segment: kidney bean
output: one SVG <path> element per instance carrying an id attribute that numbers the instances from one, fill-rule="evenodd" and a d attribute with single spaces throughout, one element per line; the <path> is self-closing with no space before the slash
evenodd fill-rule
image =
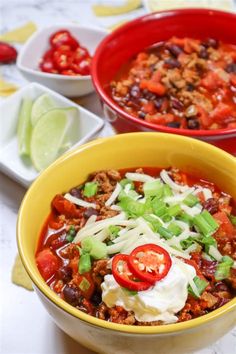
<path id="1" fill-rule="evenodd" d="M 155 106 L 155 108 L 160 109 L 161 109 L 163 103 L 163 99 L 161 98 L 156 98 L 153 102 Z"/>
<path id="2" fill-rule="evenodd" d="M 191 92 L 194 91 L 195 87 L 193 84 L 189 83 L 187 83 L 186 87 L 187 91 Z"/>
<path id="3" fill-rule="evenodd" d="M 176 57 L 178 57 L 183 51 L 183 49 L 179 46 L 174 44 L 170 44 L 168 43 L 167 42 L 166 47 L 171 54 Z"/>
<path id="4" fill-rule="evenodd" d="M 198 120 L 193 118 L 187 120 L 187 125 L 188 129 L 193 129 L 191 130 L 199 129 L 199 127 L 200 125 Z"/>
<path id="5" fill-rule="evenodd" d="M 146 117 L 146 113 L 145 113 L 141 111 L 139 111 L 138 114 L 139 118 L 145 119 L 144 118 Z M 154 104 L 155 104 L 155 103 L 154 102 Z"/>
<path id="6" fill-rule="evenodd" d="M 82 197 L 81 190 L 80 188 L 72 188 L 69 193 L 73 196 L 79 198 L 81 198 Z"/>
<path id="7" fill-rule="evenodd" d="M 215 48 L 213 49 L 217 49 L 219 45 L 219 41 L 217 39 L 211 38 L 209 38 L 203 42 L 202 43 L 203 46 L 207 48 L 210 47 Z"/>
<path id="8" fill-rule="evenodd" d="M 219 207 L 219 203 L 217 199 L 213 198 L 210 198 L 206 200 L 203 204 L 203 208 L 207 210 L 209 213 L 213 214 L 217 212 Z"/>
<path id="9" fill-rule="evenodd" d="M 63 293 L 65 301 L 67 302 L 73 306 L 78 306 L 81 300 L 81 294 L 78 288 L 74 287 L 70 285 L 65 285 L 64 290 L 63 288 Z"/>
<path id="10" fill-rule="evenodd" d="M 183 110 L 184 106 L 182 102 L 176 98 L 172 97 L 174 98 L 171 98 L 171 104 L 173 108 L 178 110 L 181 111 Z"/>
<path id="11" fill-rule="evenodd" d="M 171 58 L 169 58 L 164 61 L 164 66 L 171 69 L 174 68 L 178 68 L 182 65 L 180 63 L 177 59 Z"/>
<path id="12" fill-rule="evenodd" d="M 174 128 L 179 128 L 180 127 L 180 123 L 178 122 L 170 122 L 166 124 L 168 125 L 166 126 Z"/>
<path id="13" fill-rule="evenodd" d="M 68 266 L 64 266 L 60 268 L 57 272 L 57 277 L 65 282 L 65 283 L 70 281 L 72 278 L 72 269 Z"/>
<path id="14" fill-rule="evenodd" d="M 203 59 L 208 59 L 209 55 L 205 47 L 202 47 L 199 53 L 198 54 L 199 57 Z"/>
<path id="15" fill-rule="evenodd" d="M 92 208 L 88 208 L 84 213 L 84 217 L 87 219 L 93 215 L 98 215 L 98 211 L 96 209 Z"/>
<path id="16" fill-rule="evenodd" d="M 231 63 L 226 66 L 225 71 L 229 73 L 236 73 L 236 63 Z"/>
<path id="17" fill-rule="evenodd" d="M 228 291 L 228 288 L 226 284 L 222 282 L 219 282 L 214 285 L 216 286 L 214 286 L 216 291 Z"/>
<path id="18" fill-rule="evenodd" d="M 138 85 L 134 85 L 131 87 L 130 94 L 131 96 L 135 98 L 139 98 L 141 94 L 140 89 Z"/>
<path id="19" fill-rule="evenodd" d="M 98 292 L 94 292 L 90 300 L 93 304 L 93 305 L 98 306 L 99 306 L 102 301 L 101 294 Z"/>

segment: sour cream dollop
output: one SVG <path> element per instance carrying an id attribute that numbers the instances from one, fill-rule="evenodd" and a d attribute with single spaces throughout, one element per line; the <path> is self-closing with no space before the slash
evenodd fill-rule
<path id="1" fill-rule="evenodd" d="M 166 277 L 158 282 L 151 288 L 145 291 L 141 291 L 134 295 L 129 294 L 129 292 L 125 290 L 117 283 L 112 275 L 107 275 L 104 277 L 104 281 L 101 285 L 102 291 L 102 300 L 108 307 L 121 306 L 128 311 L 133 311 L 135 316 L 136 320 L 148 322 L 155 321 L 162 321 L 164 324 L 177 322 L 178 318 L 175 314 L 179 312 L 185 305 L 187 299 L 188 293 L 189 277 L 193 278 L 197 275 L 194 267 L 186 264 L 183 268 L 173 257 L 172 261 L 172 265 Z"/>

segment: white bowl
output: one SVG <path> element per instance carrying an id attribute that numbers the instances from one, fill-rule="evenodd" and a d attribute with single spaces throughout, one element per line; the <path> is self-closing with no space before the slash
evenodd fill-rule
<path id="1" fill-rule="evenodd" d="M 92 92 L 94 89 L 90 75 L 82 76 L 67 76 L 42 72 L 38 67 L 40 59 L 49 47 L 49 39 L 50 35 L 61 29 L 68 29 L 74 37 L 80 42 L 82 46 L 86 47 L 91 55 L 93 55 L 98 45 L 108 32 L 106 30 L 82 26 L 75 24 L 62 23 L 62 24 L 53 25 L 40 29 L 34 33 L 21 49 L 17 59 L 17 66 L 25 78 L 29 81 L 35 81 L 48 87 L 67 97 L 77 97 L 85 95 Z"/>
<path id="2" fill-rule="evenodd" d="M 21 159 L 18 153 L 17 130 L 17 125 L 20 106 L 23 98 L 27 96 L 34 100 L 39 96 L 45 93 L 49 94 L 58 105 L 58 107 L 75 107 L 78 111 L 78 117 L 79 121 L 78 126 L 78 141 L 69 149 L 71 150 L 80 145 L 86 142 L 90 139 L 103 127 L 104 123 L 102 119 L 92 113 L 55 92 L 37 83 L 32 83 L 27 85 L 10 97 L 5 100 L 0 104 L 1 120 L 2 129 L 0 129 L 0 170 L 23 185 L 27 187 L 32 183 L 39 173 L 34 169 L 33 165 L 27 163 Z"/>

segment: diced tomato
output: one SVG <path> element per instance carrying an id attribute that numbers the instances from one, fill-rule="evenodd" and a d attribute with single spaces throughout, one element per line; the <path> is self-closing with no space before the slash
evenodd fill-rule
<path id="1" fill-rule="evenodd" d="M 142 80 L 140 83 L 140 88 L 143 89 L 148 89 L 149 91 L 154 93 L 158 95 L 158 96 L 162 96 L 165 95 L 166 91 L 166 87 L 162 84 L 161 83 L 150 80 Z"/>
<path id="2" fill-rule="evenodd" d="M 82 294 L 86 299 L 90 299 L 95 289 L 95 285 L 91 275 L 88 271 L 88 273 L 84 273 L 83 275 L 77 274 L 76 277 L 73 278 L 75 283 L 78 287 L 80 290 Z M 77 270 L 78 272 L 78 267 Z"/>
<path id="3" fill-rule="evenodd" d="M 148 58 L 148 54 L 143 52 L 142 52 L 138 54 L 137 57 L 136 62 L 142 62 L 142 61 L 147 59 Z"/>
<path id="4" fill-rule="evenodd" d="M 212 121 L 212 120 L 207 112 L 200 106 L 196 106 L 198 111 L 198 117 L 203 128 L 207 128 L 211 125 Z"/>
<path id="5" fill-rule="evenodd" d="M 225 119 L 229 117 L 232 113 L 233 111 L 232 107 L 231 107 L 228 105 L 220 102 L 214 109 L 211 113 L 210 115 L 213 120 L 217 122 L 221 122 Z"/>
<path id="6" fill-rule="evenodd" d="M 151 79 L 152 81 L 157 83 L 160 82 L 162 76 L 160 72 L 161 71 L 155 71 L 153 74 Z"/>
<path id="7" fill-rule="evenodd" d="M 61 47 L 63 45 L 67 45 L 72 49 L 76 49 L 79 45 L 78 41 L 72 36 L 68 30 L 66 30 L 62 29 L 62 30 L 55 32 L 57 33 L 52 34 L 49 40 L 52 47 L 57 48 Z"/>
<path id="8" fill-rule="evenodd" d="M 233 86 L 236 86 L 236 74 L 232 73 L 230 76 L 230 81 Z"/>
<path id="9" fill-rule="evenodd" d="M 53 200 L 52 203 L 52 207 L 54 207 L 60 215 L 61 213 L 67 217 L 75 218 L 79 216 L 80 216 L 80 212 L 73 203 L 72 203 L 66 199 L 61 195 L 56 195 Z"/>
<path id="10" fill-rule="evenodd" d="M 147 121 L 151 123 L 165 125 L 168 123 L 172 122 L 176 119 L 175 118 L 173 114 L 166 113 L 168 114 L 165 114 L 149 115 L 144 119 Z"/>
<path id="11" fill-rule="evenodd" d="M 62 220 L 50 220 L 49 223 L 49 227 L 52 229 L 56 230 L 60 229 L 63 225 L 64 224 Z"/>
<path id="12" fill-rule="evenodd" d="M 212 90 L 216 90 L 217 88 L 222 86 L 223 83 L 224 85 L 224 81 L 220 78 L 216 72 L 210 71 L 206 74 L 206 75 L 201 81 L 201 85 L 208 89 Z"/>
<path id="13" fill-rule="evenodd" d="M 143 105 L 142 110 L 146 113 L 151 114 L 153 113 L 155 108 L 154 103 L 150 101 Z"/>
<path id="14" fill-rule="evenodd" d="M 226 214 L 226 213 L 221 211 L 214 214 L 213 216 L 215 219 L 220 225 L 218 231 L 224 232 L 228 236 L 232 236 L 236 232 L 234 227 L 230 220 Z"/>
<path id="15" fill-rule="evenodd" d="M 36 260 L 37 266 L 42 276 L 46 281 L 54 275 L 59 268 L 60 264 L 59 260 L 56 255 L 55 256 L 49 248 L 46 248 L 38 253 L 36 257 Z"/>

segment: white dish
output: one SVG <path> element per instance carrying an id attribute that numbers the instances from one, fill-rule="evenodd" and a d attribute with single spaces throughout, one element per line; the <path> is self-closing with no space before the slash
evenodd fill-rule
<path id="1" fill-rule="evenodd" d="M 70 150 L 86 142 L 90 139 L 103 127 L 104 123 L 102 119 L 87 110 L 67 99 L 63 97 L 59 94 L 37 83 L 31 83 L 22 88 L 16 93 L 4 101 L 0 105 L 1 118 L 0 143 L 0 170 L 23 185 L 28 187 L 39 174 L 34 168 L 32 164 L 28 164 L 21 159 L 18 153 L 17 135 L 16 134 L 19 111 L 22 99 L 27 96 L 34 100 L 39 96 L 45 93 L 49 94 L 58 105 L 58 107 L 75 107 L 78 111 L 79 124 L 78 125 L 79 129 L 78 134 L 78 142 L 71 147 Z"/>
<path id="2" fill-rule="evenodd" d="M 38 67 L 40 59 L 49 47 L 49 39 L 50 35 L 61 29 L 66 29 L 70 31 L 73 36 L 77 39 L 82 46 L 86 47 L 91 55 L 93 55 L 98 45 L 108 32 L 106 30 L 82 26 L 75 24 L 62 23 L 62 24 L 53 25 L 40 29 L 34 33 L 21 49 L 17 59 L 17 66 L 25 78 L 29 81 L 35 81 L 46 86 L 67 97 L 77 97 L 85 95 L 92 92 L 94 90 L 91 77 L 90 75 L 84 76 L 67 76 L 42 72 Z"/>

